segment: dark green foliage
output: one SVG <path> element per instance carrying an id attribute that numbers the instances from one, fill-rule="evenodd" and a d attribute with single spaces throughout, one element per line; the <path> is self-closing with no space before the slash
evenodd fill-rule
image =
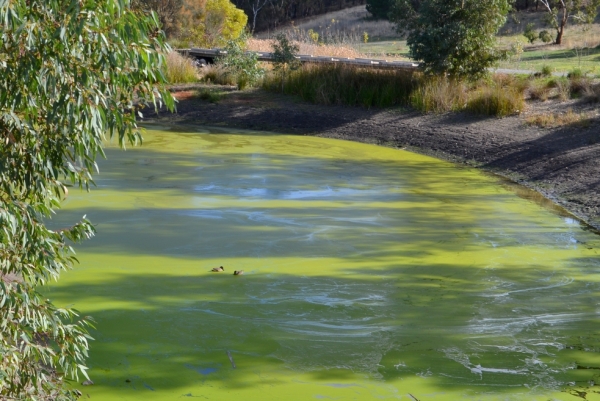
<path id="1" fill-rule="evenodd" d="M 523 34 L 529 42 L 530 44 L 534 44 L 534 42 L 538 39 L 538 35 L 536 33 L 534 29 L 534 24 L 532 23 L 528 23 Z"/>
<path id="2" fill-rule="evenodd" d="M 408 32 L 408 44 L 412 58 L 422 63 L 425 73 L 444 74 L 461 78 L 476 79 L 486 74 L 488 68 L 494 65 L 502 56 L 495 48 L 495 34 L 505 21 L 509 8 L 509 0 L 421 0 L 416 8 L 412 0 L 397 0 L 391 15 L 400 32 Z"/>
<path id="3" fill-rule="evenodd" d="M 550 66 L 546 65 L 545 65 L 541 68 L 540 72 L 542 76 L 546 76 L 547 77 L 552 75 L 552 69 Z"/>
<path id="4" fill-rule="evenodd" d="M 547 43 L 549 43 L 553 41 L 553 39 L 550 33 L 546 30 L 542 30 L 539 34 L 539 38 L 542 42 Z"/>
<path id="5" fill-rule="evenodd" d="M 394 0 L 367 0 L 366 10 L 375 18 L 380 19 L 389 19 L 389 14 L 392 8 Z"/>
<path id="6" fill-rule="evenodd" d="M 103 155 L 102 142 L 108 136 L 116 136 L 121 144 L 140 141 L 136 123 L 136 111 L 149 99 L 158 102 L 162 97 L 171 109 L 174 101 L 161 84 L 166 82 L 161 69 L 166 48 L 155 14 L 143 17 L 130 11 L 125 0 L 0 0 L 0 48 L 0 150 L 0 400 L 72 401 L 77 398 L 76 392 L 65 387 L 65 380 L 77 377 L 78 372 L 85 374 L 85 361 L 88 349 L 90 318 L 81 318 L 75 310 L 58 308 L 38 292 L 40 287 L 59 278 L 61 272 L 71 268 L 76 261 L 72 244 L 93 236 L 94 228 L 85 217 L 71 226 L 52 230 L 45 223 L 68 195 L 67 184 L 87 188 L 92 182 L 96 156 Z"/>

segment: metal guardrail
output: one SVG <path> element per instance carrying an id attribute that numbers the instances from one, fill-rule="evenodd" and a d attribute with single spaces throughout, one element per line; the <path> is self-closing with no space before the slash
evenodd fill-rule
<path id="1" fill-rule="evenodd" d="M 392 61 L 376 59 L 356 58 L 341 58 L 305 55 L 298 55 L 297 58 L 303 63 L 328 64 L 342 64 L 359 66 L 368 68 L 381 69 L 391 69 L 413 71 L 419 67 L 419 64 L 405 61 Z M 177 49 L 178 52 L 184 55 L 189 56 L 208 64 L 213 63 L 216 58 L 227 54 L 225 50 L 215 49 L 191 48 L 189 49 Z M 273 62 L 273 57 L 272 53 L 266 52 L 255 52 L 258 56 L 258 61 Z"/>

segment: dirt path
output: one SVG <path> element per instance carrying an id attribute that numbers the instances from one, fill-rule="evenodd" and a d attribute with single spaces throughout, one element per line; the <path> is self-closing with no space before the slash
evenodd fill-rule
<path id="1" fill-rule="evenodd" d="M 383 110 L 336 106 L 322 106 L 303 103 L 289 97 L 264 93 L 261 89 L 242 92 L 229 91 L 218 103 L 212 103 L 190 96 L 184 91 L 179 92 L 180 101 L 176 115 L 161 111 L 158 115 L 146 112 L 146 119 L 155 121 L 214 126 L 222 126 L 287 133 L 314 135 L 398 147 L 452 161 L 466 163 L 505 176 L 516 182 L 534 189 L 563 207 L 573 214 L 596 228 L 600 228 L 600 110 L 599 105 L 585 105 L 573 101 L 561 103 L 555 102 L 532 103 L 523 115 L 500 119 L 453 113 L 441 115 L 426 115 L 410 110 Z M 585 125 L 579 124 L 547 129 L 528 126 L 525 121 L 527 115 L 568 110 L 583 111 L 595 116 Z"/>

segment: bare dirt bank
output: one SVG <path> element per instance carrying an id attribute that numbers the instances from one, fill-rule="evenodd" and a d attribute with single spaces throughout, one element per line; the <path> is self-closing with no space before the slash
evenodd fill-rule
<path id="1" fill-rule="evenodd" d="M 186 88 L 177 88 L 179 101 L 177 114 L 160 111 L 157 115 L 150 111 L 145 112 L 147 120 L 172 123 L 220 126 L 327 137 L 398 147 L 452 161 L 468 164 L 503 176 L 537 191 L 595 228 L 600 228 L 600 118 L 598 105 L 588 105 L 573 101 L 559 103 L 552 101 L 531 103 L 522 115 L 499 119 L 459 113 L 428 115 L 405 109 L 384 110 L 337 106 L 322 106 L 303 103 L 289 97 L 271 94 L 258 90 L 240 92 L 230 91 L 214 104 L 193 96 Z M 534 114 L 564 111 L 569 108 L 577 112 L 584 111 L 593 117 L 584 124 L 575 124 L 554 128 L 539 128 L 526 124 L 526 116 Z"/>

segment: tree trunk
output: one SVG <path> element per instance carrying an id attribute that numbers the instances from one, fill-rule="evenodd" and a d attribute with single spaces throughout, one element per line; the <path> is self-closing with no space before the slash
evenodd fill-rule
<path id="1" fill-rule="evenodd" d="M 562 44 L 562 38 L 564 33 L 564 29 L 567 22 L 568 16 L 568 10 L 563 5 L 562 12 L 562 16 L 558 27 L 557 28 L 557 36 L 555 42 L 556 46 Z"/>

